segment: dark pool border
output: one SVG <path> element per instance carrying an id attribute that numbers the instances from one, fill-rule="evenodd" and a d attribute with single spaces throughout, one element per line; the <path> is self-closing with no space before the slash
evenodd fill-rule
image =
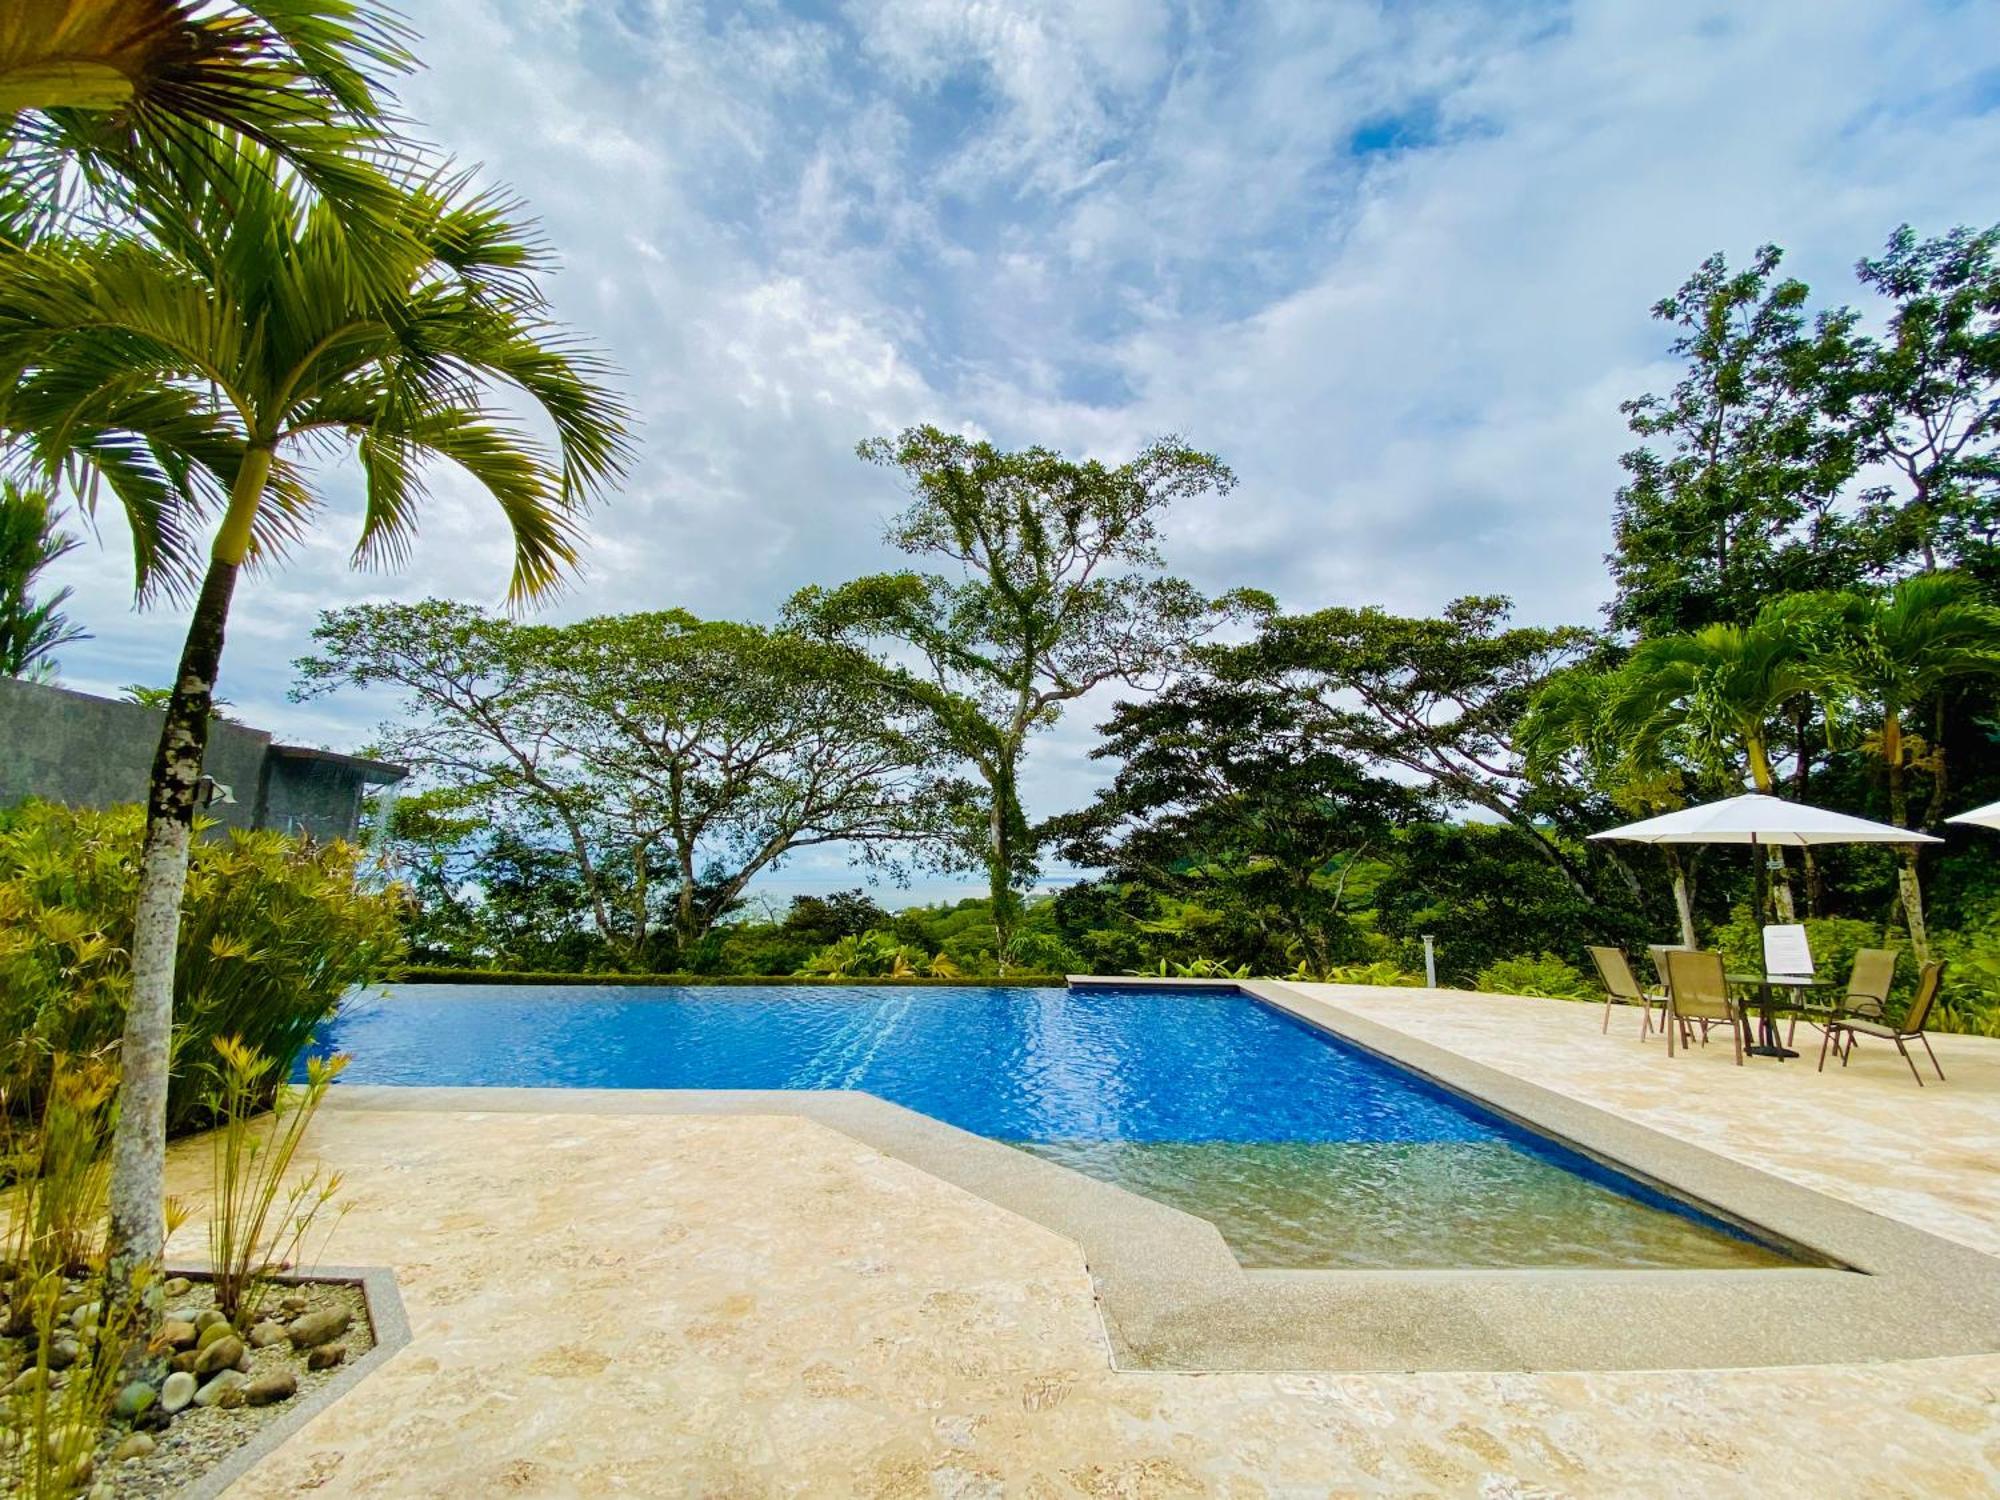
<path id="1" fill-rule="evenodd" d="M 1740 1367 L 1864 1362 L 2000 1352 L 2000 1260 L 1717 1155 L 1377 1024 L 1281 983 L 1193 981 L 1188 988 L 1241 992 L 1639 1179 L 1853 1269 L 1244 1271 L 1209 1222 L 867 1094 L 851 1092 L 336 1086 L 329 1109 L 531 1113 L 796 1115 L 815 1120 L 1063 1235 L 1079 1246 L 1095 1283 L 1113 1362 L 1128 1368 L 1243 1370 L 1556 1370 Z M 1078 984 L 1175 987 L 1168 979 L 1078 979 Z"/>

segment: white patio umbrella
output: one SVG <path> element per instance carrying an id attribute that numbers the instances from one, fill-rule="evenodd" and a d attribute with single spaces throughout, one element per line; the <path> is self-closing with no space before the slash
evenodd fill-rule
<path id="1" fill-rule="evenodd" d="M 1795 846 L 1841 843 L 1921 844 L 1942 842 L 1931 835 L 1760 794 L 1750 794 L 1689 808 L 1591 835 L 1592 839 L 1656 843 L 1724 843 Z M 1951 821 L 1961 821 L 1976 816 L 1969 813 Z M 1998 804 L 1981 812 L 2000 811 Z"/>
<path id="2" fill-rule="evenodd" d="M 1955 824 L 1963 824 L 1992 829 L 2000 829 L 2000 802 L 1995 802 L 1949 818 L 1945 821 Z"/>

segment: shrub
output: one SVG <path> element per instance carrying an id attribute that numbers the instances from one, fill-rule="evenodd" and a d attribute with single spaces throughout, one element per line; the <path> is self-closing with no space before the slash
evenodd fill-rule
<path id="1" fill-rule="evenodd" d="M 1579 1000 L 1601 998 L 1601 992 L 1574 966 L 1556 954 L 1545 951 L 1538 954 L 1517 956 L 1492 962 L 1478 973 L 1474 987 L 1481 992 L 1509 995 Z"/>
<path id="2" fill-rule="evenodd" d="M 927 956 L 921 948 L 900 942 L 892 932 L 877 930 L 862 934 L 843 937 L 821 949 L 799 969 L 799 975 L 842 978 L 873 977 L 896 979 L 916 977 L 959 978 L 960 968 L 944 953 Z"/>
<path id="3" fill-rule="evenodd" d="M 1404 969 L 1393 960 L 1384 959 L 1360 964 L 1337 965 L 1318 977 L 1322 982 L 1387 987 L 1423 987 L 1424 977 Z M 1302 964 L 1292 977 L 1302 979 L 1311 977 Z"/>
<path id="4" fill-rule="evenodd" d="M 212 1057 L 214 1038 L 231 1034 L 274 1062 L 276 1076 L 283 1077 L 317 1025 L 331 1016 L 343 992 L 382 974 L 402 953 L 399 894 L 358 886 L 359 851 L 344 843 L 317 844 L 278 832 L 236 832 L 195 841 L 181 927 L 174 1000 L 176 1060 Z M 90 811 L 31 801 L 0 817 L 0 1067 L 0 1082 L 13 1112 L 38 1112 L 54 1055 L 87 1056 L 115 1047 L 122 1033 L 144 814 L 136 806 Z M 169 1129 L 185 1130 L 206 1120 L 205 1075 L 176 1063 L 169 1099 Z"/>

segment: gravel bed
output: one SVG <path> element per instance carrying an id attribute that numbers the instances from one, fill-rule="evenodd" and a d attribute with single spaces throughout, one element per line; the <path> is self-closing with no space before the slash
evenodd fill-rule
<path id="1" fill-rule="evenodd" d="M 374 1340 L 361 1287 L 344 1283 L 308 1282 L 273 1286 L 259 1313 L 281 1323 L 293 1316 L 279 1312 L 279 1304 L 289 1298 L 302 1299 L 305 1313 L 342 1310 L 350 1314 L 350 1325 L 335 1341 L 348 1351 L 342 1363 L 326 1370 L 308 1370 L 306 1350 L 294 1350 L 287 1340 L 249 1351 L 248 1380 L 286 1370 L 297 1378 L 297 1392 L 289 1398 L 264 1406 L 189 1405 L 175 1415 L 164 1429 L 148 1432 L 154 1448 L 143 1456 L 119 1460 L 112 1457 L 134 1430 L 116 1419 L 95 1451 L 94 1479 L 87 1493 L 95 1499 L 174 1496 L 273 1422 L 282 1419 L 374 1346 Z M 180 1310 L 196 1313 L 214 1307 L 208 1284 L 194 1280 L 187 1291 L 167 1297 L 168 1315 Z M 12 1464 L 0 1460 L 0 1490 L 12 1490 Z"/>

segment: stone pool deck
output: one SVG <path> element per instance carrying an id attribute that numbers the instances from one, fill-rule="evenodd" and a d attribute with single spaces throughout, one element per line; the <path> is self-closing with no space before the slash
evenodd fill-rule
<path id="1" fill-rule="evenodd" d="M 335 1098 L 313 1129 L 309 1151 L 345 1175 L 348 1207 L 324 1258 L 394 1268 L 411 1327 L 410 1344 L 240 1481 L 230 1495 L 1174 1496 L 1435 1495 L 1985 1495 L 2000 1485 L 2000 1356 L 1737 1370 L 1552 1373 L 1188 1373 L 1115 1369 L 1083 1255 L 1072 1241 L 823 1124 L 796 1117 L 385 1109 L 358 1090 Z M 1304 993 L 1606 1110 L 1988 1253 L 2000 1253 L 2000 1042 L 1947 1036 L 1937 1043 L 1950 1083 L 1919 1090 L 1891 1049 L 1865 1047 L 1848 1070 L 1814 1074 L 1809 1060 L 1735 1068 L 1716 1046 L 1671 1060 L 1621 1011 L 1602 1037 L 1598 1007 L 1447 993 L 1301 986 Z M 191 1142 L 173 1160 L 175 1190 L 199 1197 L 206 1151 Z M 175 1248 L 199 1252 L 198 1222 Z"/>

